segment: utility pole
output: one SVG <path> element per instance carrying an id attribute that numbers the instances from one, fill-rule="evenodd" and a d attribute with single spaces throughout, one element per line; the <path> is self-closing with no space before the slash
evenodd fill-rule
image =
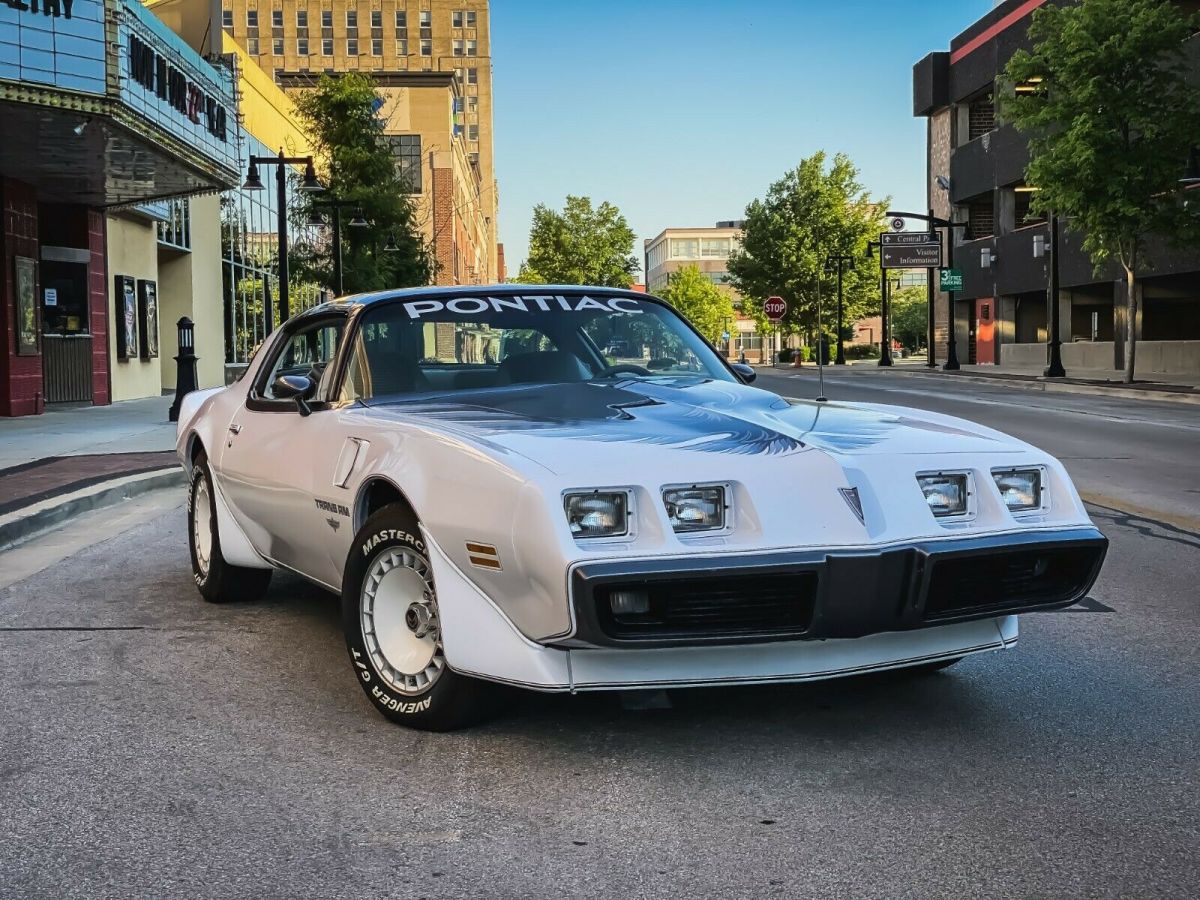
<path id="1" fill-rule="evenodd" d="M 1050 347 L 1049 364 L 1043 374 L 1047 377 L 1066 377 L 1061 355 L 1061 330 L 1059 294 L 1060 290 L 1059 251 L 1059 221 L 1056 213 L 1051 211 L 1048 218 L 1049 233 L 1050 277 L 1048 291 L 1048 300 L 1050 307 L 1050 330 L 1049 341 Z"/>

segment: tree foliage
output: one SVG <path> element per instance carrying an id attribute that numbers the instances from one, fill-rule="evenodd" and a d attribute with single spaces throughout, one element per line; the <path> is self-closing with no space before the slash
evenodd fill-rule
<path id="1" fill-rule="evenodd" d="M 591 198 L 567 195 L 565 208 L 561 212 L 540 204 L 535 207 L 530 234 L 528 259 L 521 267 L 515 281 L 525 283 L 541 283 L 627 287 L 633 283 L 639 264 L 633 253 L 635 234 L 618 208 L 606 201 L 594 207 Z"/>
<path id="2" fill-rule="evenodd" d="M 1136 275 L 1152 235 L 1182 240 L 1195 231 L 1200 204 L 1186 208 L 1177 182 L 1200 135 L 1200 98 L 1188 82 L 1184 44 L 1197 25 L 1168 0 L 1084 0 L 1065 6 L 1046 4 L 1035 13 L 1030 29 L 1033 51 L 1017 51 L 1006 68 L 1005 79 L 1022 90 L 1001 96 L 1000 113 L 1029 139 L 1031 160 L 1026 173 L 1028 182 L 1038 188 L 1032 208 L 1066 217 L 1070 228 L 1083 234 L 1084 246 L 1098 267 L 1110 260 L 1118 261 L 1126 272 L 1127 298 L 1126 381 L 1132 381 L 1135 361 Z"/>
<path id="3" fill-rule="evenodd" d="M 296 211 L 297 218 L 307 223 L 315 202 L 338 200 L 355 204 L 342 209 L 343 279 L 346 293 L 428 284 L 434 273 L 433 258 L 416 223 L 409 186 L 399 172 L 382 120 L 376 115 L 381 99 L 370 76 L 350 71 L 337 76 L 322 75 L 315 88 L 297 97 L 297 108 L 305 124 L 326 186 L 325 192 L 305 196 Z M 297 248 L 297 270 L 332 286 L 333 247 L 308 245 Z M 366 228 L 347 227 L 357 208 L 371 224 Z M 392 238 L 399 250 L 383 249 Z"/>
<path id="4" fill-rule="evenodd" d="M 867 258 L 867 242 L 876 238 L 883 228 L 887 199 L 873 200 L 858 180 L 858 171 L 847 156 L 837 153 L 830 162 L 825 152 L 817 152 L 770 186 L 765 199 L 755 200 L 747 207 L 741 247 L 729 259 L 730 282 L 746 300 L 743 311 L 754 316 L 762 329 L 767 325 L 761 306 L 768 297 L 778 295 L 786 299 L 789 309 L 784 321 L 785 329 L 811 333 L 816 330 L 818 289 L 822 294 L 825 322 L 830 323 L 836 307 L 836 283 L 824 274 L 826 258 L 833 253 L 853 255 L 857 265 L 844 274 L 844 317 L 846 322 L 879 309 L 879 264 Z"/>
<path id="5" fill-rule="evenodd" d="M 924 345 L 927 341 L 928 303 L 927 289 L 923 287 L 910 286 L 891 292 L 890 297 L 890 314 L 889 327 L 893 338 L 899 341 L 905 348 L 914 349 Z"/>
<path id="6" fill-rule="evenodd" d="M 659 295 L 690 321 L 702 335 L 715 345 L 719 342 L 724 331 L 730 327 L 735 317 L 732 301 L 729 295 L 722 291 L 705 276 L 697 266 L 691 265 L 672 273 L 667 288 Z"/>

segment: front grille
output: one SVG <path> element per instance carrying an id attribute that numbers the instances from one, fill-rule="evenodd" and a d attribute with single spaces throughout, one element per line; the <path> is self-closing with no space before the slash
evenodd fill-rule
<path id="1" fill-rule="evenodd" d="M 805 633 L 811 625 L 816 599 L 818 579 L 816 571 L 772 574 L 717 575 L 608 583 L 598 586 L 593 594 L 598 624 L 608 637 L 622 641 L 688 639 L 742 639 L 794 637 Z M 615 615 L 610 602 L 611 594 L 618 592 L 644 592 L 649 597 L 649 613 Z"/>
<path id="2" fill-rule="evenodd" d="M 1097 549 L 1093 547 L 1034 547 L 1000 553 L 934 558 L 924 607 L 927 620 L 982 612 L 994 608 L 1019 612 L 1021 608 L 1068 602 L 1080 598 L 1091 584 L 1098 561 Z"/>

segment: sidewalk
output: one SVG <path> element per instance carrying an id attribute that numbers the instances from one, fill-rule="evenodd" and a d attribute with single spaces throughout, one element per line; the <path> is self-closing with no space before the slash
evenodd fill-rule
<path id="1" fill-rule="evenodd" d="M 0 420 L 0 549 L 28 538 L 86 510 L 111 505 L 150 490 L 184 483 L 174 453 L 176 425 L 167 421 L 170 397 L 155 397 L 101 406 L 54 407 L 42 415 Z"/>
<path id="2" fill-rule="evenodd" d="M 1124 384 L 1121 371 L 1079 369 L 1068 370 L 1066 378 L 1046 378 L 1040 368 L 986 365 L 962 365 L 959 371 L 945 372 L 940 367 L 928 368 L 925 357 L 896 359 L 891 369 L 879 367 L 876 360 L 857 360 L 842 366 L 826 366 L 826 372 L 844 374 L 889 371 L 897 374 L 955 378 L 981 383 L 998 381 L 1014 387 L 1054 392 L 1099 395 L 1160 401 L 1200 404 L 1200 375 L 1170 375 L 1154 373 L 1139 376 L 1132 384 Z M 777 364 L 774 369 L 816 374 L 816 365 L 807 363 L 799 369 L 787 364 Z"/>

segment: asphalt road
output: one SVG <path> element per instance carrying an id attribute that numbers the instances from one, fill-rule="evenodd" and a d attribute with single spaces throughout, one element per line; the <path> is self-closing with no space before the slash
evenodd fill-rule
<path id="1" fill-rule="evenodd" d="M 633 709 L 617 695 L 519 696 L 498 720 L 468 732 L 439 735 L 412 733 L 378 718 L 353 680 L 339 631 L 335 600 L 293 578 L 279 577 L 264 602 L 227 608 L 203 603 L 190 580 L 182 504 L 170 496 L 108 528 L 104 518 L 84 518 L 56 541 L 0 556 L 0 568 L 20 573 L 0 593 L 0 897 L 728 897 L 1194 897 L 1200 878 L 1200 649 L 1200 533 L 1159 516 L 1096 509 L 1096 521 L 1113 541 L 1109 563 L 1089 602 L 1070 612 L 1026 616 L 1016 650 L 971 659 L 942 674 L 918 679 L 874 677 L 802 686 L 672 692 L 670 709 Z M 1119 465 L 1195 414 L 1172 407 L 1157 426 L 1133 403 L 1105 403 L 1103 415 L 1030 411 L 1049 398 L 984 388 L 961 383 L 902 401 L 966 414 L 1032 438 L 1046 448 L 1090 447 L 1068 466 L 1119 500 L 1104 472 L 1125 473 L 1147 509 L 1200 482 L 1168 449 L 1159 464 Z M 836 396 L 895 401 L 901 377 L 847 375 Z M 1197 513 L 1194 500 L 1175 506 L 1170 519 Z M 804 380 L 764 377 L 800 394 Z"/>

